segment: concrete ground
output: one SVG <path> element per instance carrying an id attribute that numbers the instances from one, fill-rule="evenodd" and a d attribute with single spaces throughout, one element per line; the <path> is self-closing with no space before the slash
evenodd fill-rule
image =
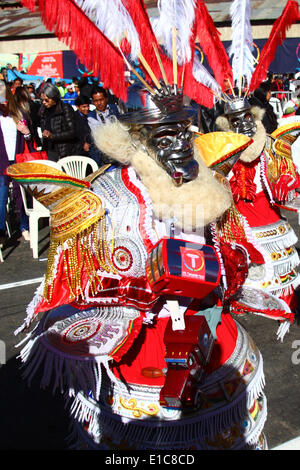
<path id="1" fill-rule="evenodd" d="M 50 390 L 40 390 L 38 374 L 30 386 L 22 379 L 19 360 L 17 359 L 18 351 L 15 346 L 24 336 L 23 332 L 15 338 L 14 332 L 22 323 L 25 316 L 25 310 L 40 282 L 46 268 L 49 229 L 46 223 L 41 221 L 39 250 L 39 259 L 34 259 L 28 243 L 14 235 L 9 244 L 3 249 L 4 262 L 0 264 L 0 294 L 1 298 L 0 325 L 0 345 L 5 347 L 6 357 L 4 361 L 0 351 L 0 362 L 6 362 L 0 366 L 0 449 L 5 450 L 42 450 L 59 450 L 68 449 L 67 437 L 69 436 L 69 417 L 65 407 L 64 397 L 58 394 L 52 395 Z M 263 355 L 266 381 L 265 391 L 268 401 L 268 416 L 264 431 L 267 438 L 269 448 L 300 449 L 298 437 L 300 433 L 300 362 L 300 355 L 295 348 L 300 348 L 300 325 L 298 317 L 281 343 L 276 338 L 277 322 L 258 316 L 253 315 L 239 318 L 240 323 L 246 328 L 255 341 Z M 298 219 L 294 213 L 285 213 L 300 239 Z M 300 241 L 297 246 L 300 250 Z"/>

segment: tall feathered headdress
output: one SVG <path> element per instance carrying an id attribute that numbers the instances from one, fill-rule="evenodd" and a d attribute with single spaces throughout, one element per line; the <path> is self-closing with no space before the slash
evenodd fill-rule
<path id="1" fill-rule="evenodd" d="M 93 69 L 95 76 L 99 76 L 105 88 L 110 88 L 115 95 L 126 102 L 127 96 L 125 71 L 129 69 L 143 84 L 151 96 L 165 100 L 173 95 L 186 95 L 198 103 L 211 108 L 217 100 L 230 101 L 224 89 L 224 79 L 228 79 L 234 95 L 234 88 L 238 87 L 239 98 L 246 86 L 247 92 L 255 90 L 266 76 L 268 68 L 277 48 L 285 38 L 286 31 L 299 17 L 298 3 L 294 0 L 289 0 L 282 14 L 274 24 L 270 36 L 263 49 L 257 66 L 252 52 L 253 44 L 251 32 L 251 9 L 250 0 L 233 0 L 230 10 L 232 22 L 232 42 L 227 54 L 220 39 L 220 35 L 211 17 L 203 0 L 158 0 L 158 18 L 151 23 L 143 0 L 52 0 L 48 3 L 44 0 L 22 0 L 22 4 L 32 11 L 38 11 L 46 27 L 70 47 L 87 67 Z M 204 67 L 196 53 L 197 41 L 206 56 L 213 75 Z M 132 64 L 135 59 L 139 61 L 144 73 L 142 77 Z"/>
<path id="2" fill-rule="evenodd" d="M 202 65 L 195 53 L 196 38 L 201 29 L 200 25 L 208 15 L 203 0 L 162 0 L 158 2 L 159 16 L 156 28 L 151 23 L 143 0 L 53 0 L 49 3 L 42 0 L 23 0 L 22 4 L 32 11 L 38 11 L 45 26 L 72 49 L 83 63 L 94 71 L 94 75 L 100 77 L 104 87 L 110 88 L 115 95 L 126 102 L 126 90 L 125 71 L 129 69 L 143 84 L 150 94 L 156 95 L 167 89 L 173 89 L 175 93 L 181 93 L 208 107 L 212 107 L 216 99 L 221 99 L 222 86 L 208 72 Z M 220 61 L 221 54 L 215 54 L 213 61 L 218 72 L 224 71 L 223 62 L 229 60 L 222 45 L 223 54 L 222 61 Z M 140 75 L 131 64 L 136 60 L 140 61 L 145 76 Z M 207 25 L 206 38 L 219 37 L 215 32 L 209 31 Z M 213 72 L 215 67 L 210 63 Z M 214 24 L 210 17 L 210 25 Z"/>

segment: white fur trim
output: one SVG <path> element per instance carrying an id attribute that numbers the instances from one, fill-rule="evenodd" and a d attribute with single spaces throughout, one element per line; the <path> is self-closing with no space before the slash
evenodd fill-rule
<path id="1" fill-rule="evenodd" d="M 263 116 L 264 110 L 258 107 L 254 107 L 250 109 L 254 116 L 256 125 L 257 129 L 253 137 L 253 143 L 249 146 L 241 153 L 240 160 L 249 163 L 253 161 L 259 157 L 265 145 L 267 136 L 266 131 L 261 121 L 260 116 Z M 231 131 L 227 117 L 223 115 L 216 118 L 216 125 L 223 131 L 229 132 Z"/>
<path id="2" fill-rule="evenodd" d="M 257 158 L 259 157 L 263 150 L 265 145 L 267 136 L 266 131 L 261 121 L 257 120 L 255 122 L 257 129 L 253 137 L 252 136 L 253 142 L 253 143 L 242 152 L 240 158 L 241 161 L 249 163 L 253 161 Z"/>
<path id="3" fill-rule="evenodd" d="M 176 218 L 175 223 L 178 227 L 187 231 L 201 228 L 217 219 L 231 206 L 231 193 L 214 178 L 212 171 L 205 166 L 195 147 L 195 158 L 199 165 L 199 173 L 196 179 L 179 187 L 174 185 L 169 175 L 141 148 L 135 149 L 132 144 L 131 138 L 127 130 L 119 122 L 101 126 L 94 135 L 95 141 L 100 150 L 123 165 L 131 164 L 145 186 L 152 202 L 154 215 L 158 218 L 170 219 L 173 213 Z"/>

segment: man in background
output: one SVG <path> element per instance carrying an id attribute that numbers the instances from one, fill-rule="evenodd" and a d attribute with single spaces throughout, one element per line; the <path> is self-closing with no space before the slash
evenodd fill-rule
<path id="1" fill-rule="evenodd" d="M 92 133 L 98 127 L 109 122 L 114 118 L 118 118 L 119 114 L 117 105 L 113 103 L 109 104 L 108 101 L 109 96 L 107 90 L 99 86 L 93 88 L 91 95 L 92 103 L 96 108 L 88 113 L 88 122 Z M 108 156 L 99 151 L 92 140 L 90 151 L 90 155 L 98 164 L 100 166 L 109 162 L 110 160 Z"/>
<path id="2" fill-rule="evenodd" d="M 88 119 L 87 117 L 90 109 L 90 102 L 89 98 L 83 95 L 79 95 L 75 100 L 75 105 L 77 109 L 75 112 L 76 122 L 76 133 L 79 140 L 76 146 L 76 154 L 85 156 L 90 157 L 91 135 L 91 130 L 89 126 Z"/>

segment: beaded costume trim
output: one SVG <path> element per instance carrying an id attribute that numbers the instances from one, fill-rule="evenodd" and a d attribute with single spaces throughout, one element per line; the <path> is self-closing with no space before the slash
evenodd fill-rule
<path id="1" fill-rule="evenodd" d="M 101 440 L 101 435 L 105 446 L 108 437 L 116 436 L 113 440 L 114 444 L 123 439 L 130 443 L 134 442 L 137 448 L 168 448 L 171 442 L 174 448 L 183 448 L 192 442 L 206 448 L 213 447 L 216 436 L 223 433 L 234 424 L 242 420 L 243 434 L 248 427 L 247 442 L 254 442 L 261 433 L 266 417 L 265 399 L 262 394 L 264 383 L 261 355 L 251 339 L 238 323 L 238 336 L 236 346 L 233 354 L 229 360 L 218 369 L 209 375 L 203 386 L 203 391 L 206 401 L 200 409 L 189 413 L 165 408 L 159 405 L 159 397 L 160 387 L 126 384 L 117 381 L 118 386 L 111 384 L 103 378 L 103 384 L 100 399 L 97 403 L 91 396 L 86 396 L 80 392 L 75 394 L 75 398 L 71 406 L 71 415 L 80 423 L 85 423 L 85 428 L 94 441 Z M 245 418 L 245 408 L 249 410 L 248 419 Z M 260 422 L 259 427 L 256 420 Z"/>

